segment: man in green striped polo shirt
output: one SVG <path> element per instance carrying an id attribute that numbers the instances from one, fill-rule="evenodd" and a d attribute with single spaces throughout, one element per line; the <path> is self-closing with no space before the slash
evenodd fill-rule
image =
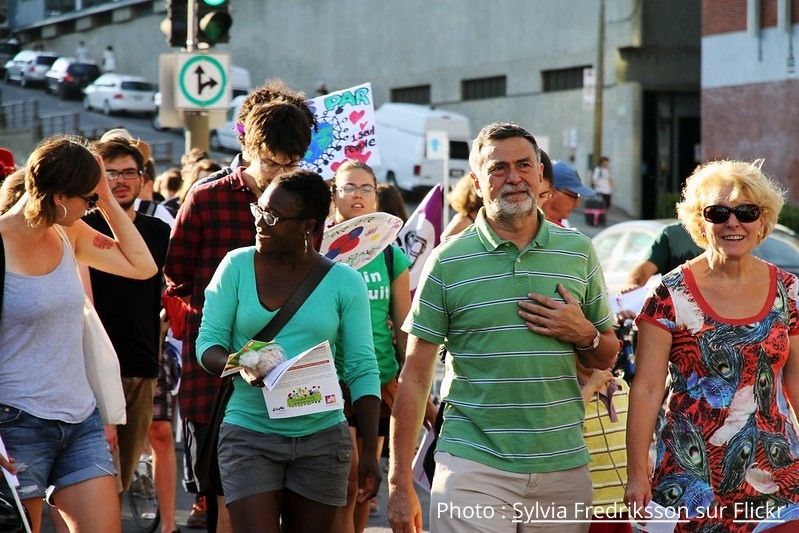
<path id="1" fill-rule="evenodd" d="M 474 186 L 485 203 L 473 226 L 437 248 L 427 263 L 410 313 L 403 329 L 409 333 L 408 350 L 392 415 L 389 519 L 394 531 L 421 531 L 421 508 L 413 488 L 411 461 L 435 367 L 437 346 L 443 342 L 452 357 L 453 379 L 447 396 L 444 423 L 435 455 L 437 465 L 431 493 L 430 523 L 433 532 L 494 531 L 517 531 L 520 526 L 539 527 L 548 519 L 550 531 L 587 531 L 592 490 L 587 465 L 589 458 L 581 435 L 584 409 L 575 371 L 575 354 L 587 368 L 609 368 L 618 350 L 601 271 L 589 239 L 580 233 L 547 223 L 535 202 L 542 185 L 542 167 L 534 136 L 515 124 L 497 123 L 484 127 L 473 144 L 470 161 Z M 584 519 L 586 523 L 562 522 Z"/>

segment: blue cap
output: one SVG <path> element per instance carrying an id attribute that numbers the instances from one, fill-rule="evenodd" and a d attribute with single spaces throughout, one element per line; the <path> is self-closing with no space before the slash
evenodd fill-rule
<path id="1" fill-rule="evenodd" d="M 558 189 L 565 189 L 585 197 L 590 197 L 597 194 L 594 190 L 583 184 L 577 172 L 569 165 L 562 161 L 558 161 L 553 164 L 553 188 Z"/>

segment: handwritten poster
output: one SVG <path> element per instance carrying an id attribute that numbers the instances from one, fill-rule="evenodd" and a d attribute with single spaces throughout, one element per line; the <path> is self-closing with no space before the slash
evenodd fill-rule
<path id="1" fill-rule="evenodd" d="M 306 102 L 313 112 L 318 122 L 317 130 L 313 132 L 310 146 L 303 159 L 303 166 L 318 173 L 326 180 L 334 177 L 336 169 L 347 159 L 357 160 L 374 166 L 380 163 L 375 131 L 374 101 L 370 82 L 324 95 Z"/>
<path id="2" fill-rule="evenodd" d="M 359 268 L 367 264 L 381 253 L 391 243 L 395 240 L 403 224 L 401 218 L 382 212 L 377 212 L 356 217 L 331 227 L 324 232 L 320 252 L 329 259 L 347 264 L 353 268 Z"/>

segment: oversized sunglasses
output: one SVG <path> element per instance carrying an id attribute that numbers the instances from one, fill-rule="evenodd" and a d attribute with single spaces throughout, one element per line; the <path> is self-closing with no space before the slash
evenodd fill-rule
<path id="1" fill-rule="evenodd" d="M 744 223 L 750 223 L 759 219 L 762 212 L 760 206 L 753 204 L 743 204 L 733 208 L 721 205 L 712 205 L 704 208 L 703 213 L 705 220 L 714 224 L 726 223 L 729 219 L 731 214 L 735 214 L 737 221 Z"/>
<path id="2" fill-rule="evenodd" d="M 96 207 L 97 203 L 99 200 L 99 196 L 98 192 L 88 196 L 78 196 L 82 199 L 87 202 L 87 209 L 92 209 Z"/>

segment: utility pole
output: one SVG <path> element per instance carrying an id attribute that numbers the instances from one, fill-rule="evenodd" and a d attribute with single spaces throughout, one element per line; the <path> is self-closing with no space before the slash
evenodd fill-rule
<path id="1" fill-rule="evenodd" d="M 184 111 L 185 127 L 184 131 L 185 145 L 185 154 L 195 147 L 204 150 L 209 150 L 209 137 L 210 133 L 209 122 L 209 116 L 207 111 Z M 187 5 L 187 20 L 186 51 L 190 53 L 195 52 L 195 46 L 197 34 L 196 5 L 197 0 L 188 0 Z"/>
<path id="2" fill-rule="evenodd" d="M 597 58 L 595 68 L 595 96 L 593 142 L 593 168 L 599 165 L 600 160 L 602 156 L 602 127 L 603 105 L 604 67 L 605 16 L 605 0 L 599 0 L 598 34 L 597 51 Z"/>

